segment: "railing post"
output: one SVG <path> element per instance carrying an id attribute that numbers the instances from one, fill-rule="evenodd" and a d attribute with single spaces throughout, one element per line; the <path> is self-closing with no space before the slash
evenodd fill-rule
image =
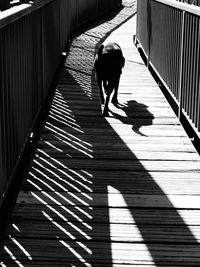
<path id="1" fill-rule="evenodd" d="M 150 53 L 151 37 L 151 0 L 148 0 L 147 3 L 147 40 L 148 44 L 147 59 L 147 66 L 149 69 L 150 57 Z"/>
<path id="2" fill-rule="evenodd" d="M 196 114 L 197 118 L 197 129 L 199 133 L 200 131 L 200 112 L 197 112 L 197 116 Z M 200 109 L 200 92 L 198 95 L 198 106 Z M 200 40 L 200 19 L 199 22 L 199 26 L 198 37 Z M 199 78 L 198 85 L 199 83 L 199 89 L 200 87 L 200 80 Z M 200 52 L 200 47 L 199 50 Z"/>
<path id="3" fill-rule="evenodd" d="M 58 23 L 59 27 L 58 25 L 59 37 L 59 51 L 61 55 L 63 51 L 62 51 L 61 36 L 61 22 L 62 24 L 61 19 L 62 21 L 61 14 L 62 2 L 63 1 L 59 0 L 58 4 L 58 8 L 59 16 Z"/>
<path id="4" fill-rule="evenodd" d="M 181 118 L 182 102 L 182 84 L 183 68 L 183 52 L 184 40 L 185 24 L 185 11 L 183 11 L 182 16 L 182 22 L 181 39 L 181 50 L 180 65 L 179 82 L 179 104 L 178 117 L 180 121 Z"/>
<path id="5" fill-rule="evenodd" d="M 41 107 L 43 111 L 44 105 L 44 74 L 45 76 L 44 71 L 45 73 L 44 66 L 44 7 L 42 7 L 40 11 L 40 24 L 41 30 L 40 41 L 41 49 L 40 47 L 41 51 L 41 68 L 42 72 L 41 79 Z"/>
<path id="6" fill-rule="evenodd" d="M 79 12 L 78 7 L 79 3 L 78 0 L 76 0 L 76 27 L 77 27 L 79 19 L 79 13 L 78 10 Z"/>
<path id="7" fill-rule="evenodd" d="M 4 113 L 3 107 L 3 103 L 2 103 L 4 98 L 3 97 L 3 83 L 4 79 L 3 74 L 3 64 L 4 66 L 3 57 L 3 50 L 1 45 L 0 50 L 0 149 L 1 147 L 0 154 L 0 203 L 1 203 L 3 198 L 5 179 L 5 174 L 4 169 L 5 171 L 4 164 L 4 148 L 3 135 L 4 127 L 5 129 L 3 122 L 3 111 Z M 2 34 L 0 32 L 0 42 L 2 45 L 3 41 Z"/>

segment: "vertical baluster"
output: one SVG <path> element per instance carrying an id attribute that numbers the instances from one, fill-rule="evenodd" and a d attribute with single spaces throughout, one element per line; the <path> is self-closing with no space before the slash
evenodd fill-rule
<path id="1" fill-rule="evenodd" d="M 195 57 L 195 91 L 194 96 L 195 106 L 193 110 L 194 113 L 193 114 L 195 127 L 197 127 L 198 122 L 197 119 L 199 111 L 198 110 L 199 102 L 198 104 L 199 98 L 199 53 L 200 49 L 199 30 L 199 19 L 200 18 L 196 17 L 196 24 L 195 41 L 195 48 L 196 52 Z"/>
<path id="2" fill-rule="evenodd" d="M 190 83 L 190 96 L 189 107 L 188 112 L 187 110 L 189 116 L 192 121 L 193 122 L 194 122 L 193 109 L 194 111 L 195 103 L 194 98 L 194 94 L 195 72 L 195 36 L 195 16 L 191 14 L 190 16 L 191 24 L 191 35 L 190 52 L 190 67 L 191 65 L 190 72 L 190 77 L 189 75 Z"/>
<path id="3" fill-rule="evenodd" d="M 182 21 L 181 38 L 181 48 L 180 65 L 179 82 L 179 108 L 178 117 L 180 120 L 181 115 L 182 103 L 182 84 L 183 68 L 183 57 L 184 41 L 185 25 L 185 11 L 183 11 L 182 16 Z"/>
<path id="4" fill-rule="evenodd" d="M 198 63 L 197 74 L 198 79 L 197 82 L 197 99 L 196 116 L 196 126 L 198 131 L 200 132 L 200 67 Z M 198 18 L 198 54 L 197 59 L 199 64 L 200 52 L 200 18 Z"/>
<path id="5" fill-rule="evenodd" d="M 4 133 L 4 70 L 3 72 L 4 64 L 4 56 L 3 45 L 1 45 L 0 48 L 0 149 L 1 147 L 0 152 L 0 192 L 1 196 L 0 197 L 0 202 L 1 200 L 4 192 L 4 188 L 5 180 L 4 182 L 5 176 L 5 158 L 4 156 L 5 152 Z M 0 43 L 3 44 L 2 32 L 0 32 Z"/>

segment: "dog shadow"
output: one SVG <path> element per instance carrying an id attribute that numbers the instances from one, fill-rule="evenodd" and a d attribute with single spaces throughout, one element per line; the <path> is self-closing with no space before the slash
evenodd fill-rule
<path id="1" fill-rule="evenodd" d="M 142 132 L 140 128 L 144 126 L 148 126 L 152 125 L 154 119 L 154 115 L 150 112 L 148 110 L 148 106 L 142 103 L 140 103 L 134 100 L 129 100 L 131 101 L 127 101 L 127 103 L 123 104 L 118 103 L 115 107 L 122 110 L 124 114 L 122 116 L 119 111 L 118 113 L 117 111 L 110 110 L 110 112 L 115 118 L 119 120 L 124 124 L 132 125 L 132 130 L 137 134 L 143 136 L 148 136 L 143 133 Z"/>

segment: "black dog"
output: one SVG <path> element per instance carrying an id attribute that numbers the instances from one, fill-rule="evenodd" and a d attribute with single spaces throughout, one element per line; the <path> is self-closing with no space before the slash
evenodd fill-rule
<path id="1" fill-rule="evenodd" d="M 110 43 L 106 44 L 102 44 L 99 48 L 95 57 L 94 63 L 94 67 L 96 75 L 96 80 L 100 90 L 100 95 L 101 103 L 104 104 L 103 116 L 108 116 L 108 106 L 110 99 L 111 94 L 114 89 L 114 93 L 112 99 L 112 103 L 116 105 L 118 104 L 118 90 L 120 78 L 121 73 L 125 63 L 125 59 L 123 55 L 122 51 L 119 45 L 115 43 Z M 104 98 L 104 93 L 105 91 L 106 97 L 106 102 Z M 104 92 L 103 93 L 103 89 L 104 87 Z"/>

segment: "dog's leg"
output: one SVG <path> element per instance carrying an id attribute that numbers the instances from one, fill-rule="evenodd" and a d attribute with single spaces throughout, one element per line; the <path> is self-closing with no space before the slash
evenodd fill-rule
<path id="1" fill-rule="evenodd" d="M 103 116 L 107 117 L 108 115 L 109 117 L 108 109 L 109 111 L 108 107 L 110 99 L 111 93 L 112 93 L 112 89 L 109 87 L 108 82 L 109 81 L 104 81 L 104 87 L 106 95 L 106 99 L 103 112 Z"/>
<path id="2" fill-rule="evenodd" d="M 100 95 L 101 104 L 104 104 L 105 101 L 104 96 L 102 85 L 102 83 L 99 85 Z"/>
<path id="3" fill-rule="evenodd" d="M 108 107 L 110 99 L 110 94 L 107 94 L 105 103 L 103 112 L 103 116 L 105 117 L 109 116 L 108 109 Z"/>
<path id="4" fill-rule="evenodd" d="M 102 81 L 101 76 L 100 78 L 97 74 L 96 78 L 99 89 L 100 96 L 101 104 L 104 104 L 105 101 L 104 96 L 102 84 Z"/>
<path id="5" fill-rule="evenodd" d="M 118 92 L 119 84 L 120 76 L 116 81 L 115 85 L 114 92 L 112 99 L 112 103 L 114 104 L 118 104 L 119 103 L 118 100 Z"/>

